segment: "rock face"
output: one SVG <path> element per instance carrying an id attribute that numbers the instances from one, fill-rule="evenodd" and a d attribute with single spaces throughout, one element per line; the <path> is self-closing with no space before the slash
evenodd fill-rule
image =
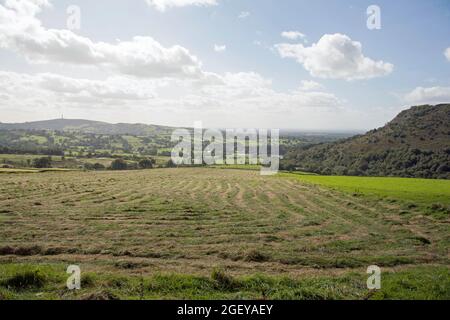
<path id="1" fill-rule="evenodd" d="M 383 127 L 358 136 L 336 142 L 316 145 L 290 150 L 285 158 L 283 165 L 287 168 L 297 168 L 307 171 L 330 175 L 392 176 L 427 178 L 437 178 L 450 179 L 450 103 L 433 106 L 428 105 L 416 106 L 402 112 L 392 121 Z"/>

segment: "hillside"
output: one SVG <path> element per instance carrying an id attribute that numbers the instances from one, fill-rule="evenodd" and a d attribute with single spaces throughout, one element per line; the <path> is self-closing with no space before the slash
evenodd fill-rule
<path id="1" fill-rule="evenodd" d="M 39 130 L 62 131 L 68 131 L 92 134 L 115 135 L 124 135 L 147 136 L 157 134 L 170 134 L 175 128 L 154 125 L 138 124 L 125 124 L 127 123 L 112 124 L 104 122 L 86 120 L 72 119 L 56 119 L 54 120 L 50 120 L 22 123 L 0 123 L 0 130 Z"/>
<path id="2" fill-rule="evenodd" d="M 383 127 L 358 136 L 336 142 L 302 147 L 291 149 L 286 156 L 283 164 L 285 168 L 295 168 L 306 171 L 329 175 L 385 176 L 415 177 L 428 178 L 450 178 L 450 103 L 433 106 L 427 105 L 417 106 L 402 112 L 392 121 Z"/>

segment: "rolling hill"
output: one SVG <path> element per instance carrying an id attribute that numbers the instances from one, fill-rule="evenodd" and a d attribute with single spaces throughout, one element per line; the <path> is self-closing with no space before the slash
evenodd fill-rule
<path id="1" fill-rule="evenodd" d="M 296 169 L 328 175 L 384 176 L 416 177 L 450 179 L 450 103 L 433 106 L 429 105 L 416 106 L 402 112 L 393 120 L 385 126 L 371 131 L 365 134 L 336 142 L 307 146 L 291 149 L 287 154 L 283 164 L 285 168 Z"/>
<path id="2" fill-rule="evenodd" d="M 124 135 L 147 136 L 157 134 L 171 134 L 174 128 L 162 126 L 141 124 L 130 124 L 124 123 L 112 124 L 104 122 L 76 119 L 57 119 L 53 120 L 49 120 L 23 123 L 0 123 L 0 130 L 39 130 L 62 131 L 67 131 L 91 134 L 116 135 Z"/>

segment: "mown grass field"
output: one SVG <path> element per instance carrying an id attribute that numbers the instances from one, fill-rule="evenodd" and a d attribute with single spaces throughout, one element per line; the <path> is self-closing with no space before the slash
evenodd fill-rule
<path id="1" fill-rule="evenodd" d="M 412 203 L 423 204 L 439 204 L 450 205 L 450 180 L 422 179 L 401 178 L 381 177 L 361 177 L 339 176 L 326 176 L 302 174 L 283 174 L 286 176 L 294 177 L 302 181 L 321 185 L 343 191 L 354 193 L 360 193 L 365 195 L 382 197 L 387 199 L 408 201 Z"/>
<path id="2" fill-rule="evenodd" d="M 49 172 L 33 174 L 0 175 L 0 299 L 94 299 L 98 298 L 143 299 L 176 298 L 213 299 L 241 298 L 265 299 L 369 299 L 430 298 L 450 299 L 449 243 L 450 235 L 448 212 L 432 214 L 422 206 L 410 206 L 405 209 L 405 204 L 328 188 L 297 178 L 260 176 L 258 171 L 188 168 L 117 172 Z M 65 288 L 66 269 L 69 264 L 80 265 L 83 276 L 82 291 L 70 292 Z M 383 269 L 382 289 L 371 293 L 366 287 L 366 267 L 376 264 Z"/>

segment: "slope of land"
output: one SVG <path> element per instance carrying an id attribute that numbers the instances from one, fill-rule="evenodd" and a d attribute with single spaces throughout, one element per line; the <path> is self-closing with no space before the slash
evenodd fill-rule
<path id="1" fill-rule="evenodd" d="M 448 216 L 430 214 L 418 206 L 403 207 L 403 203 L 361 197 L 282 177 L 262 177 L 256 171 L 191 168 L 117 172 L 77 172 L 0 175 L 0 295 L 13 298 L 22 296 L 20 282 L 31 277 L 31 286 L 27 292 L 30 299 L 40 292 L 40 298 L 60 298 L 69 293 L 64 290 L 65 281 L 58 282 L 67 263 L 81 265 L 83 272 L 99 275 L 87 278 L 83 293 L 91 293 L 106 288 L 117 291 L 120 297 L 143 297 L 211 298 L 218 297 L 265 298 L 365 298 L 368 292 L 365 286 L 366 268 L 370 265 L 379 265 L 397 283 L 399 273 L 408 289 L 397 288 L 395 295 L 383 290 L 378 293 L 382 297 L 448 297 L 448 274 L 449 259 Z M 36 284 L 36 274 L 49 269 L 50 274 Z M 46 280 L 60 290 L 46 292 Z M 139 285 L 139 275 L 152 278 Z M 137 276 L 134 281 L 122 279 Z"/>
<path id="2" fill-rule="evenodd" d="M 441 178 L 446 179 L 450 178 L 450 104 L 444 104 L 433 106 L 428 105 L 414 107 L 401 113 L 392 121 L 382 128 L 368 132 L 367 134 L 358 136 L 337 142 L 297 148 L 289 151 L 285 158 L 284 166 L 291 168 L 296 167 L 302 170 L 328 175 L 351 175 L 384 176 L 418 177 L 423 178 Z"/>
<path id="3" fill-rule="evenodd" d="M 53 120 L 11 124 L 0 123 L 0 154 L 28 154 L 78 156 L 92 156 L 107 157 L 113 155 L 125 155 L 170 156 L 171 151 L 176 143 L 171 141 L 171 135 L 176 128 L 152 125 L 138 124 L 111 124 L 103 122 L 84 120 L 57 119 Z M 281 136 L 280 143 L 280 151 L 283 155 L 288 148 L 301 145 L 307 145 L 334 141 L 351 136 L 351 133 L 336 133 L 324 132 L 315 133 L 288 131 Z"/>
<path id="4" fill-rule="evenodd" d="M 170 134 L 174 129 L 174 128 L 162 126 L 141 124 L 128 124 L 126 123 L 112 124 L 104 122 L 78 119 L 56 119 L 52 120 L 48 120 L 23 123 L 0 123 L 0 130 L 18 130 L 37 131 L 41 130 L 77 132 L 89 134 L 116 135 L 127 135 L 146 136 L 158 134 Z"/>

